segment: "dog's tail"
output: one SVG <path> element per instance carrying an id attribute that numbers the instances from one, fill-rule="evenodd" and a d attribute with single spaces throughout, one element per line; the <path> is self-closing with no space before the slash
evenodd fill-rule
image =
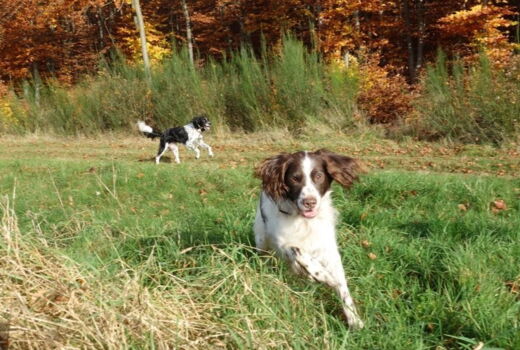
<path id="1" fill-rule="evenodd" d="M 138 121 L 137 124 L 139 131 L 145 136 L 149 138 L 153 139 L 157 137 L 161 137 L 162 135 L 162 133 L 153 129 L 152 127 L 148 125 L 143 121 Z"/>

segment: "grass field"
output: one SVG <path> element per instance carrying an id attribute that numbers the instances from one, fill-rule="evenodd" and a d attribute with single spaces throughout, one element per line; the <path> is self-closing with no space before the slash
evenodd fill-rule
<path id="1" fill-rule="evenodd" d="M 183 148 L 180 165 L 165 161 L 157 166 L 151 161 L 158 145 L 150 140 L 112 135 L 98 138 L 8 137 L 0 138 L 0 322 L 9 321 L 11 348 L 182 348 L 189 349 L 212 348 L 379 349 L 476 349 L 483 343 L 485 349 L 520 349 L 520 154 L 517 145 L 502 148 L 382 141 L 366 135 L 349 136 L 333 134 L 297 139 L 278 133 L 243 136 L 208 135 L 207 140 L 213 147 L 217 157 L 196 159 Z M 362 159 L 370 170 L 348 193 L 335 186 L 334 199 L 340 214 L 338 238 L 346 272 L 366 329 L 350 333 L 342 320 L 338 299 L 326 288 L 291 276 L 287 268 L 275 259 L 257 256 L 252 249 L 252 225 L 260 183 L 251 176 L 254 163 L 278 152 L 323 147 Z"/>

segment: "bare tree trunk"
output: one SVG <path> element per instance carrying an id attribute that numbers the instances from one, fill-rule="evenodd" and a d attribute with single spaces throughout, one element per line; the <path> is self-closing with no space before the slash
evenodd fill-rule
<path id="1" fill-rule="evenodd" d="M 188 52 L 190 61 L 193 66 L 194 64 L 193 44 L 190 18 L 188 8 L 185 0 L 181 0 L 182 8 L 183 10 L 186 23 L 186 38 L 188 46 Z"/>
<path id="2" fill-rule="evenodd" d="M 356 32 L 359 33 L 360 31 L 360 19 L 359 10 L 355 10 L 353 15 L 354 17 L 354 21 Z"/>
<path id="3" fill-rule="evenodd" d="M 409 0 L 402 0 L 403 8 L 403 18 L 405 22 L 406 34 L 405 32 L 407 50 L 408 54 L 408 69 L 409 81 L 411 82 L 415 81 L 415 62 L 413 42 L 411 33 L 412 27 L 411 29 L 410 13 L 409 4 Z"/>
<path id="4" fill-rule="evenodd" d="M 149 57 L 148 54 L 146 37 L 144 23 L 139 0 L 132 0 L 132 6 L 135 11 L 135 15 L 134 19 L 140 35 L 140 39 L 145 73 L 147 78 L 150 83 L 151 81 L 151 77 Z"/>
<path id="5" fill-rule="evenodd" d="M 35 102 L 38 107 L 40 106 L 40 101 L 41 93 L 40 95 L 41 85 L 41 79 L 36 62 L 33 62 L 32 65 L 33 73 L 32 71 L 33 76 L 34 88 L 34 98 Z"/>
<path id="6" fill-rule="evenodd" d="M 424 0 L 418 0 L 418 10 L 419 30 L 419 34 L 417 46 L 417 52 L 415 68 L 415 74 L 422 68 L 424 51 L 424 39 L 426 23 L 425 22 L 425 11 Z"/>

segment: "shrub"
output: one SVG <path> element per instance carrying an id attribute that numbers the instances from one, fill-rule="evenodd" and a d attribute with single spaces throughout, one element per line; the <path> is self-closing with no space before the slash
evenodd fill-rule
<path id="1" fill-rule="evenodd" d="M 358 99 L 359 106 L 365 113 L 367 118 L 370 123 L 385 124 L 394 123 L 407 116 L 412 111 L 412 96 L 409 92 L 410 88 L 403 76 L 399 75 L 389 75 L 388 71 L 378 65 L 379 57 L 375 56 L 366 63 L 361 66 L 361 87 Z"/>
<path id="2" fill-rule="evenodd" d="M 412 133 L 419 138 L 430 139 L 446 138 L 462 142 L 473 143 L 488 143 L 499 144 L 515 134 L 520 130 L 520 80 L 517 74 L 508 74 L 504 71 L 493 69 L 488 58 L 482 54 L 478 63 L 472 66 L 466 67 L 458 61 L 449 66 L 443 53 L 439 53 L 436 63 L 428 68 L 423 83 L 421 96 L 415 105 L 419 116 L 411 124 Z"/>
<path id="3" fill-rule="evenodd" d="M 24 83 L 19 92 L 19 105 L 24 107 L 18 111 L 26 122 L 21 129 L 29 132 L 48 131 L 63 134 L 89 134 L 127 129 L 139 119 L 153 120 L 154 124 L 162 128 L 186 123 L 196 114 L 207 113 L 218 129 L 228 128 L 251 131 L 277 127 L 298 131 L 303 125 L 315 122 L 331 125 L 334 129 L 353 126 L 358 85 L 356 73 L 345 69 L 328 68 L 320 59 L 317 53 L 308 51 L 301 42 L 286 35 L 279 52 L 264 52 L 258 58 L 247 45 L 220 62 L 210 60 L 202 65 L 190 63 L 186 48 L 174 49 L 172 55 L 153 68 L 151 83 L 147 81 L 141 68 L 127 63 L 116 55 L 109 65 L 103 61 L 97 75 L 86 77 L 74 86 L 64 86 L 52 81 L 44 84 L 38 81 Z"/>

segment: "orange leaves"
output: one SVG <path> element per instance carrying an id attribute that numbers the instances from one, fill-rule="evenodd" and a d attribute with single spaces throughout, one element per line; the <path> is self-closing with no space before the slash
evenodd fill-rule
<path id="1" fill-rule="evenodd" d="M 505 18 L 505 16 L 514 14 L 508 7 L 487 6 L 477 5 L 468 10 L 463 10 L 455 12 L 439 19 L 439 23 L 438 27 L 447 34 L 458 35 L 466 37 L 475 35 L 475 31 L 493 28 L 512 26 L 516 23 Z"/>
<path id="2" fill-rule="evenodd" d="M 497 214 L 508 209 L 506 202 L 502 199 L 495 199 L 489 203 L 489 209 L 493 214 Z M 467 212 L 470 208 L 470 204 L 466 202 L 467 203 L 461 203 L 457 205 L 457 208 L 462 212 Z"/>
<path id="3" fill-rule="evenodd" d="M 369 121 L 373 123 L 389 123 L 394 122 L 408 114 L 412 108 L 411 104 L 412 96 L 409 92 L 409 86 L 401 75 L 389 75 L 387 70 L 379 67 L 377 57 L 370 62 L 362 67 L 361 72 L 362 79 L 361 86 L 361 92 L 357 99 L 360 106 L 366 113 Z"/>
<path id="4" fill-rule="evenodd" d="M 459 45 L 463 50 L 468 51 L 468 48 L 475 53 L 475 51 L 483 49 L 492 60 L 500 66 L 504 66 L 508 61 L 515 44 L 509 41 L 507 33 L 503 29 L 514 25 L 517 23 L 507 18 L 515 14 L 508 6 L 476 5 L 467 10 L 461 10 L 443 17 L 439 19 L 437 27 L 443 36 L 455 38 L 460 41 L 461 37 L 467 41 L 467 45 Z M 474 58 L 474 55 L 470 55 L 469 58 Z"/>
<path id="5" fill-rule="evenodd" d="M 372 121 L 388 122 L 407 111 L 409 102 L 403 91 L 402 77 L 396 73 L 403 73 L 414 57 L 419 70 L 433 56 L 437 47 L 466 56 L 472 55 L 478 47 L 485 47 L 490 57 L 501 65 L 508 61 L 511 50 L 515 45 L 504 30 L 515 24 L 511 19 L 516 15 L 508 5 L 512 1 L 497 1 L 491 6 L 478 5 L 465 10 L 467 1 L 440 1 L 325 0 L 321 1 L 293 0 L 280 1 L 270 0 L 246 1 L 218 0 L 193 0 L 188 2 L 194 43 L 202 56 L 223 56 L 229 49 L 236 49 L 245 41 L 250 42 L 256 52 L 260 52 L 263 36 L 268 49 L 278 47 L 284 31 L 289 31 L 309 46 L 314 42 L 326 59 L 340 61 L 348 54 L 362 64 L 380 55 L 375 63 L 368 62 L 372 85 L 368 85 L 362 98 Z M 25 79 L 37 68 L 42 76 L 51 75 L 45 70 L 53 70 L 52 75 L 67 81 L 73 81 L 77 74 L 95 71 L 99 56 L 115 46 L 128 56 L 137 59 L 139 48 L 129 0 L 91 0 L 57 1 L 20 0 L 16 1 L 0 1 L 0 58 L 0 78 L 7 81 Z M 186 42 L 185 21 L 179 1 L 150 0 L 141 2 L 148 38 L 151 58 L 159 61 L 170 53 L 172 40 Z M 410 52 L 406 42 L 418 47 L 420 40 L 423 44 Z M 409 17 L 404 18 L 404 3 L 409 11 Z M 374 77 L 383 73 L 390 75 Z"/>
<path id="6" fill-rule="evenodd" d="M 0 79 L 17 80 L 29 77 L 37 70 L 41 76 L 46 77 L 48 70 L 53 70 L 53 75 L 66 81 L 70 81 L 73 74 L 83 73 L 92 70 L 98 64 L 98 56 L 91 49 L 97 39 L 98 29 L 91 25 L 88 14 L 97 6 L 108 1 L 79 0 L 74 2 L 66 1 L 51 1 L 19 0 L 19 6 L 8 6 L 0 5 L 1 30 L 0 51 Z"/>
<path id="7" fill-rule="evenodd" d="M 507 206 L 504 200 L 500 199 L 496 199 L 490 203 L 490 208 L 492 212 L 492 213 L 496 214 L 502 211 L 503 211 L 507 210 Z"/>

